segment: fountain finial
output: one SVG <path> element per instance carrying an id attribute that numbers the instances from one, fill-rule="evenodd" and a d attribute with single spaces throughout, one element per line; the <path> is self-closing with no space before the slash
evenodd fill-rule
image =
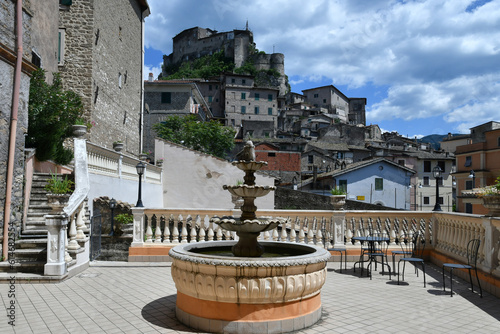
<path id="1" fill-rule="evenodd" d="M 253 141 L 248 140 L 245 144 L 244 148 L 239 152 L 236 155 L 236 159 L 240 161 L 244 161 L 248 162 L 257 160 L 256 159 L 255 151 L 255 147 L 252 142 Z"/>

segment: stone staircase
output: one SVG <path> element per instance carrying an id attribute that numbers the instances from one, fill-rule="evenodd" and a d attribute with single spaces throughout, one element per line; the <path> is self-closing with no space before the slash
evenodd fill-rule
<path id="1" fill-rule="evenodd" d="M 52 175 L 46 173 L 34 173 L 27 216 L 26 225 L 15 243 L 15 261 L 14 270 L 19 273 L 31 273 L 44 275 L 44 266 L 47 261 L 47 229 L 45 226 L 45 221 L 44 216 L 50 213 L 51 209 L 47 202 L 47 191 L 44 189 Z M 4 272 L 8 271 L 10 267 L 6 261 L 0 264 L 0 272 Z M 68 263 L 68 268 L 77 261 L 73 260 Z"/>

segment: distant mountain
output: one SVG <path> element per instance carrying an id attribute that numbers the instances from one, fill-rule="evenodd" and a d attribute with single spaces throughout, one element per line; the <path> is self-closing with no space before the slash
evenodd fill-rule
<path id="1" fill-rule="evenodd" d="M 439 149 L 440 147 L 440 143 L 438 143 L 448 136 L 448 134 L 444 135 L 434 134 L 430 135 L 428 135 L 418 139 L 418 142 L 425 143 L 430 143 L 434 149 Z M 454 136 L 460 135 L 462 134 L 451 134 Z"/>

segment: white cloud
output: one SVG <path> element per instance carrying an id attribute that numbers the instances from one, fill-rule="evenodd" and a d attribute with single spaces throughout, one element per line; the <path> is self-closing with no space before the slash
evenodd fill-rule
<path id="1" fill-rule="evenodd" d="M 153 73 L 153 76 L 155 80 L 159 77 L 158 76 L 162 71 L 161 66 L 161 62 L 158 66 L 146 65 L 144 65 L 144 69 L 143 73 L 144 75 L 143 79 L 148 81 L 149 73 Z"/>
<path id="2" fill-rule="evenodd" d="M 203 1 L 195 0 L 148 0 L 152 13 L 146 20 L 146 45 L 168 54 L 172 51 L 172 37 L 186 29 L 197 26 L 225 31 L 244 28 L 247 19 L 258 49 L 270 53 L 273 49 L 285 55 L 285 71 L 293 80 L 292 84 L 308 83 L 312 86 L 325 79 L 335 85 L 345 85 L 350 89 L 386 87 L 388 91 L 375 101 L 368 101 L 367 118 L 374 122 L 398 119 L 412 121 L 441 115 L 443 121 L 459 129 L 498 118 L 494 112 L 499 91 L 500 69 L 500 1 L 493 1 L 483 4 L 467 0 L 431 0 L 411 1 L 311 0 L 306 2 L 299 0 L 264 1 L 222 0 Z"/>

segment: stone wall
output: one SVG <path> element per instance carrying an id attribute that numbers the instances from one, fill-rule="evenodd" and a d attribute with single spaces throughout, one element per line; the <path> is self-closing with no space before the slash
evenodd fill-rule
<path id="1" fill-rule="evenodd" d="M 81 96 L 84 104 L 86 120 L 96 122 L 89 135 L 89 141 L 111 149 L 113 141 L 122 141 L 125 145 L 125 151 L 137 155 L 140 149 L 139 127 L 141 107 L 142 79 L 142 23 L 141 10 L 137 1 L 108 0 L 104 1 L 80 0 L 73 2 L 69 9 L 60 11 L 60 27 L 66 30 L 64 64 L 60 69 L 65 89 L 73 90 Z"/>
<path id="2" fill-rule="evenodd" d="M 5 57 L 0 57 L 0 212 L 1 240 L 3 235 L 3 230 L 6 194 L 6 181 L 10 133 L 15 63 L 15 36 L 14 32 L 15 22 L 15 3 L 11 1 L 3 1 L 0 11 L 0 42 L 6 46 L 0 46 L 0 51 Z M 25 133 L 27 133 L 28 117 L 28 109 L 30 78 L 29 73 L 33 68 L 25 61 L 31 57 L 30 41 L 31 25 L 31 14 L 27 11 L 23 11 L 23 55 L 27 58 L 23 59 L 23 71 L 21 75 L 20 91 L 17 124 L 12 193 L 10 211 L 11 209 L 10 221 L 19 228 L 23 213 L 23 190 Z M 25 1 L 25 6 L 30 3 Z"/>
<path id="3" fill-rule="evenodd" d="M 333 206 L 330 201 L 330 196 L 325 196 L 281 187 L 278 187 L 274 193 L 275 199 L 275 209 L 306 210 L 333 210 Z M 395 210 L 394 208 L 384 207 L 384 206 L 358 202 L 350 200 L 346 200 L 345 210 Z"/>

